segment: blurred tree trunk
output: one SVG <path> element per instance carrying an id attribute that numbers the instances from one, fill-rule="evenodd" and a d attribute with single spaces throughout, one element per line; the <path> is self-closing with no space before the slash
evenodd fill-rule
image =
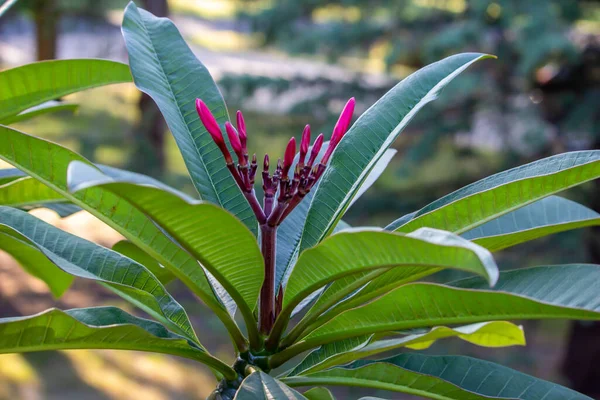
<path id="1" fill-rule="evenodd" d="M 53 59 L 56 58 L 57 26 L 59 17 L 56 1 L 52 0 L 34 0 L 33 7 L 36 29 L 37 61 Z"/>
<path id="2" fill-rule="evenodd" d="M 154 101 L 146 94 L 143 92 L 138 104 L 140 112 L 140 118 L 133 132 L 135 144 L 130 168 L 137 171 L 153 176 L 159 177 L 164 173 L 165 167 L 165 153 L 164 146 L 166 125 L 161 113 Z M 167 17 L 169 13 L 167 0 L 143 0 L 143 4 L 144 8 L 156 16 Z"/>

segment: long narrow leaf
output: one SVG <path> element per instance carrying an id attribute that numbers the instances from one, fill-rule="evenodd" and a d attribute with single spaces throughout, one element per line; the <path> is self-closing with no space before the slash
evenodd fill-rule
<path id="1" fill-rule="evenodd" d="M 236 400 L 265 400 L 269 399 L 278 400 L 301 400 L 306 398 L 302 395 L 276 379 L 261 371 L 253 373 L 244 379 L 234 398 Z"/>
<path id="2" fill-rule="evenodd" d="M 460 189 L 434 202 L 418 211 L 412 219 L 394 230 L 408 233 L 423 226 L 447 230 L 459 234 L 464 233 L 512 211 L 548 196 L 590 180 L 600 177 L 600 150 L 566 153 L 547 158 L 494 175 Z M 398 224 L 392 223 L 388 230 Z"/>
<path id="3" fill-rule="evenodd" d="M 0 319 L 0 353 L 13 353 L 54 350 L 77 349 L 119 349 L 171 354 L 201 362 L 223 373 L 231 379 L 236 378 L 236 373 L 229 367 L 186 339 L 170 332 L 158 323 L 134 317 L 117 308 L 111 307 L 101 307 L 97 308 L 77 309 L 65 311 L 51 309 L 33 316 Z"/>
<path id="4" fill-rule="evenodd" d="M 451 286 L 426 283 L 416 283 L 405 285 L 361 307 L 346 311 L 312 332 L 290 352 L 298 351 L 303 348 L 309 348 L 347 338 L 366 334 L 435 326 L 440 325 L 516 319 L 563 319 L 600 320 L 600 300 L 597 295 L 600 288 L 600 266 L 581 264 L 530 268 L 502 273 L 498 284 L 491 290 L 482 279 L 471 279 L 457 282 Z"/>
<path id="5" fill-rule="evenodd" d="M 129 56 L 131 70 L 137 87 L 152 97 L 160 109 L 179 147 L 194 184 L 203 199 L 223 207 L 239 218 L 256 235 L 257 225 L 253 212 L 230 174 L 219 150 L 199 120 L 195 110 L 195 98 L 201 98 L 208 105 L 221 125 L 228 120 L 227 108 L 217 87 L 205 66 L 200 63 L 189 48 L 172 22 L 163 18 L 158 18 L 130 2 L 125 11 L 122 29 Z"/>
<path id="6" fill-rule="evenodd" d="M 341 385 L 365 387 L 400 392 L 442 400 L 508 399 L 529 400 L 591 400 L 591 398 L 556 384 L 536 378 L 494 363 L 463 356 L 429 356 L 417 354 L 402 354 L 388 359 L 369 361 L 358 361 L 346 366 L 318 372 L 302 376 L 285 378 L 281 380 L 291 386 L 324 385 Z"/>
<path id="7" fill-rule="evenodd" d="M 34 247 L 65 272 L 71 275 L 100 282 L 140 307 L 172 329 L 193 340 L 197 340 L 185 311 L 166 291 L 159 281 L 140 264 L 120 254 L 61 230 L 25 212 L 8 207 L 0 206 L 0 232 L 14 236 L 17 240 Z M 30 257 L 17 242 L 13 246 L 3 248 L 6 252 L 18 254 L 22 258 Z"/>
<path id="8" fill-rule="evenodd" d="M 71 59 L 69 60 L 52 60 L 33 63 L 0 72 L 0 121 L 18 114 L 32 107 L 69 94 L 92 88 L 115 83 L 131 82 L 131 75 L 126 64 L 107 60 L 93 59 Z"/>
<path id="9" fill-rule="evenodd" d="M 600 214 L 584 206 L 573 201 L 556 196 L 550 196 L 497 218 L 472 230 L 465 232 L 462 236 L 492 251 L 496 251 L 545 236 L 556 233 L 583 227 L 600 225 Z"/>
<path id="10" fill-rule="evenodd" d="M 399 83 L 360 117 L 347 133 L 333 155 L 312 202 L 307 217 L 300 247 L 300 251 L 310 248 L 320 242 L 340 219 L 369 173 L 377 162 L 414 116 L 425 105 L 436 98 L 442 89 L 459 74 L 476 61 L 490 57 L 482 54 L 466 53 L 449 57 L 419 70 Z"/>

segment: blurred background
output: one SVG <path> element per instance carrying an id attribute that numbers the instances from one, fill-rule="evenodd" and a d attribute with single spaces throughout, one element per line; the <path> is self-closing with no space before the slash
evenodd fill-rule
<path id="1" fill-rule="evenodd" d="M 545 0 L 136 0 L 137 5 L 173 20 L 199 59 L 207 66 L 219 84 L 231 111 L 245 110 L 251 148 L 274 154 L 282 153 L 288 138 L 299 135 L 305 123 L 328 136 L 347 97 L 356 96 L 358 116 L 396 83 L 417 69 L 456 52 L 475 51 L 496 54 L 499 59 L 480 62 L 457 78 L 436 101 L 422 110 L 393 146 L 399 151 L 382 177 L 350 210 L 345 220 L 353 225 L 384 225 L 460 187 L 498 171 L 564 151 L 600 148 L 600 1 Z M 0 356 L 0 399 L 204 399 L 214 385 L 207 371 L 180 359 L 140 353 L 73 351 L 69 352 Z M 61 143 L 93 161 L 144 172 L 190 193 L 194 192 L 175 143 L 151 99 L 143 95 L 130 83 L 91 90 L 68 97 L 80 105 L 76 113 L 46 115 L 15 125 L 17 129 Z M 39 60 L 58 58 L 105 58 L 128 61 L 120 29 L 125 0 L 19 0 L 0 20 L 0 70 Z M 435 344 L 428 352 L 435 354 L 463 353 L 498 362 L 536 376 L 564 384 L 600 400 L 600 325 L 549 321 L 526 323 L 527 348 L 483 349 L 451 339 Z M 8 256 L 0 254 L 0 317 L 36 313 L 54 305 L 73 307 L 106 304 L 126 306 L 98 286 L 79 281 L 60 301 L 53 299 L 43 284 L 23 272 Z M 571 262 L 600 262 L 600 230 L 587 229 L 552 236 L 496 254 L 502 269 Z M 219 356 L 232 360 L 226 333 L 217 320 L 176 282 L 170 289 L 190 313 L 204 344 Z M 79 213 L 63 219 L 50 210 L 35 210 L 36 215 L 67 230 L 108 246 L 116 242 L 120 236 L 87 214 Z M 600 211 L 600 184 L 589 184 L 566 195 Z M 336 387 L 339 398 L 357 398 L 366 393 Z M 405 400 L 408 396 L 380 392 L 381 397 Z"/>

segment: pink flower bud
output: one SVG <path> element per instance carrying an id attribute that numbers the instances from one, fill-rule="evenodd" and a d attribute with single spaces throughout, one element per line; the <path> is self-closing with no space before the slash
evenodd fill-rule
<path id="1" fill-rule="evenodd" d="M 268 154 L 265 154 L 263 164 L 263 169 L 264 171 L 268 171 L 269 169 L 269 158 Z"/>
<path id="2" fill-rule="evenodd" d="M 313 145 L 308 163 L 307 164 L 309 167 L 312 166 L 321 149 L 323 142 L 324 138 L 323 133 L 319 134 Z"/>
<path id="3" fill-rule="evenodd" d="M 225 124 L 225 126 L 227 133 L 228 137 L 232 147 L 239 158 L 241 163 L 245 160 L 242 153 L 242 147 L 237 133 L 235 129 L 228 120 Z"/>
<path id="4" fill-rule="evenodd" d="M 310 135 L 311 137 L 310 125 L 306 125 L 303 132 L 301 141 L 300 150 L 299 161 L 299 165 L 304 165 L 305 158 L 310 144 Z"/>
<path id="5" fill-rule="evenodd" d="M 218 124 L 212 113 L 205 103 L 201 99 L 196 99 L 196 109 L 201 121 L 206 129 L 209 133 L 217 145 L 224 144 L 222 133 Z"/>
<path id="6" fill-rule="evenodd" d="M 283 177 L 287 177 L 292 164 L 293 163 L 296 151 L 296 141 L 294 137 L 292 137 L 288 143 L 288 144 L 285 151 L 283 165 Z"/>
<path id="7" fill-rule="evenodd" d="M 347 131 L 350 125 L 352 119 L 352 115 L 354 111 L 355 103 L 355 97 L 349 99 L 341 113 L 339 118 L 334 128 L 333 133 L 331 139 L 334 149 L 340 141 L 343 136 Z"/>
<path id="8" fill-rule="evenodd" d="M 247 140 L 247 136 L 245 123 L 244 118 L 242 113 L 239 109 L 236 116 L 237 118 L 237 129 L 239 133 L 239 136 L 243 151 L 244 151 L 245 154 L 247 151 L 246 144 Z"/>

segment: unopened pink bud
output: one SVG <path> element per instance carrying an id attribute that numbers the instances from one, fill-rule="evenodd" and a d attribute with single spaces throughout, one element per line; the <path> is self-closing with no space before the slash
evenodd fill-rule
<path id="1" fill-rule="evenodd" d="M 241 162 L 242 160 L 243 162 L 244 158 L 242 152 L 242 147 L 237 133 L 235 129 L 228 120 L 225 124 L 225 126 L 230 143 L 235 152 L 238 156 Z"/>
<path id="2" fill-rule="evenodd" d="M 301 142 L 300 148 L 299 163 L 300 165 L 304 165 L 305 158 L 310 144 L 310 135 L 311 137 L 310 125 L 306 125 L 303 132 Z"/>
<path id="3" fill-rule="evenodd" d="M 288 143 L 288 144 L 285 151 L 283 163 L 283 177 L 287 177 L 289 171 L 294 160 L 295 155 L 296 151 L 296 141 L 294 137 L 292 137 Z"/>
<path id="4" fill-rule="evenodd" d="M 246 148 L 247 136 L 245 123 L 244 118 L 242 113 L 239 109 L 236 116 L 237 118 L 237 129 L 239 133 L 239 136 L 243 151 L 246 152 Z"/>
<path id="5" fill-rule="evenodd" d="M 196 109 L 200 119 L 204 126 L 211 136 L 217 145 L 224 144 L 222 133 L 218 124 L 212 113 L 205 103 L 200 99 L 196 99 Z"/>
<path id="6" fill-rule="evenodd" d="M 307 164 L 309 167 L 313 165 L 315 160 L 319 153 L 321 149 L 323 142 L 324 138 L 323 133 L 319 134 L 314 143 L 312 148 L 311 153 L 309 160 Z"/>
<path id="7" fill-rule="evenodd" d="M 337 146 L 343 136 L 347 131 L 350 125 L 355 106 L 355 99 L 353 96 L 345 105 L 335 126 L 333 132 L 331 139 L 331 143 L 333 144 L 333 147 Z"/>

